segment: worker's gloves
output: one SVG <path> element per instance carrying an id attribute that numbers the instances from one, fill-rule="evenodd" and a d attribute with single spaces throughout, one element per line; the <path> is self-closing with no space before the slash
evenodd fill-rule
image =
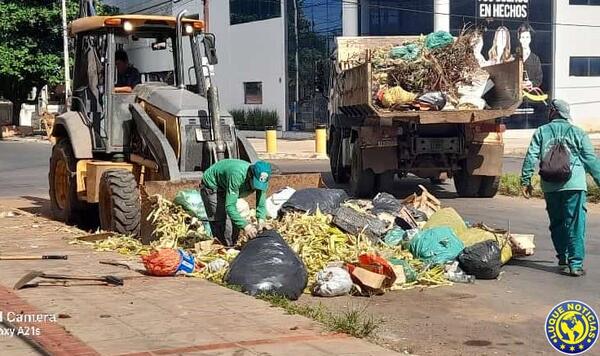
<path id="1" fill-rule="evenodd" d="M 528 185 L 526 186 L 522 186 L 522 192 L 523 196 L 527 199 L 531 198 L 531 197 L 533 193 L 533 187 L 532 185 Z"/>
<path id="2" fill-rule="evenodd" d="M 253 239 L 257 237 L 258 231 L 256 227 L 252 224 L 248 224 L 244 229 L 244 232 L 247 237 L 251 239 Z"/>
<path id="3" fill-rule="evenodd" d="M 265 230 L 266 228 L 266 224 L 265 220 L 261 219 L 259 219 L 258 222 L 258 232 L 261 232 Z"/>

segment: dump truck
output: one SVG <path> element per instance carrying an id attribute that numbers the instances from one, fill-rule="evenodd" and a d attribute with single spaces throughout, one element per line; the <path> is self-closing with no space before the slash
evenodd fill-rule
<path id="1" fill-rule="evenodd" d="M 231 115 L 220 107 L 217 89 L 210 66 L 217 64 L 215 36 L 205 32 L 203 20 L 185 18 L 185 10 L 176 16 L 132 15 L 96 16 L 92 0 L 81 0 L 79 17 L 69 25 L 69 35 L 74 38 L 75 50 L 72 103 L 68 111 L 56 117 L 52 125 L 51 136 L 54 143 L 49 165 L 49 192 L 53 217 L 68 223 L 77 223 L 97 219 L 103 230 L 132 235 L 141 235 L 147 241 L 151 240 L 152 227 L 145 218 L 151 210 L 150 195 L 159 194 L 171 200 L 180 189 L 199 187 L 203 171 L 219 160 L 233 158 L 254 162 L 258 159 L 255 151 L 246 139 L 238 134 Z M 117 50 L 140 54 L 138 67 L 141 83 L 134 85 L 120 83 L 115 54 Z M 274 175 L 271 186 L 275 189 L 292 184 L 297 187 L 318 185 L 320 177 L 308 175 L 290 177 Z M 153 57 L 159 61 L 147 61 Z"/>
<path id="2" fill-rule="evenodd" d="M 497 193 L 502 171 L 504 126 L 496 119 L 511 116 L 521 104 L 523 63 L 519 60 L 482 68 L 488 72 L 495 86 L 484 96 L 489 108 L 480 110 L 422 111 L 389 111 L 376 106 L 373 96 L 373 65 L 366 54 L 361 64 L 351 59 L 378 48 L 397 45 L 418 38 L 409 36 L 386 36 L 382 37 L 338 37 L 336 54 L 332 56 L 330 76 L 328 149 L 332 175 L 337 183 L 349 182 L 352 195 L 363 197 L 369 196 L 397 174 L 401 177 L 411 174 L 439 183 L 448 178 L 453 178 L 458 195 L 462 197 L 492 197 Z"/>

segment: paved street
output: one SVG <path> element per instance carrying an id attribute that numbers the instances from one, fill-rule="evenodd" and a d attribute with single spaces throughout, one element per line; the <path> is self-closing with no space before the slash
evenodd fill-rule
<path id="1" fill-rule="evenodd" d="M 377 336 L 378 342 L 400 351 L 405 350 L 418 354 L 445 355 L 474 354 L 552 354 L 543 334 L 543 322 L 548 311 L 558 302 L 568 299 L 579 299 L 600 310 L 600 297 L 598 290 L 600 277 L 600 206 L 589 206 L 589 212 L 586 268 L 589 274 L 580 280 L 557 274 L 543 201 L 503 197 L 492 199 L 457 199 L 450 182 L 441 186 L 429 188 L 442 199 L 444 204 L 455 208 L 470 222 L 482 221 L 520 233 L 532 233 L 536 235 L 536 255 L 530 258 L 514 260 L 503 269 L 504 273 L 499 281 L 477 281 L 475 285 L 455 285 L 454 287 L 389 293 L 384 296 L 369 299 L 355 298 L 339 298 L 326 300 L 303 297 L 303 301 L 309 303 L 321 302 L 333 308 L 345 308 L 349 305 L 364 307 L 376 316 L 385 319 Z M 43 206 L 47 205 L 46 166 L 50 146 L 42 144 L 0 142 L 0 197 L 38 195 L 39 199 L 28 202 Z M 328 171 L 327 161 L 295 161 L 287 160 L 274 162 L 284 171 Z M 394 193 L 401 196 L 412 192 L 417 184 L 427 183 L 423 180 L 409 179 L 395 184 Z M 520 158 L 506 158 L 504 171 L 519 172 Z"/>

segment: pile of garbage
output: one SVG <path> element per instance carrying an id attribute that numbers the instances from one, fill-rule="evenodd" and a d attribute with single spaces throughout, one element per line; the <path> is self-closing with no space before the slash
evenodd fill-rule
<path id="1" fill-rule="evenodd" d="M 203 207 L 198 204 L 197 195 L 192 191 L 181 192 L 172 203 L 158 196 L 154 197 L 154 209 L 149 218 L 155 223 L 155 242 L 146 247 L 133 237 L 119 236 L 93 243 L 95 248 L 102 251 L 114 250 L 124 254 L 140 256 L 149 274 L 157 276 L 172 276 L 178 274 L 203 278 L 214 282 L 238 286 L 243 292 L 253 295 L 264 293 L 276 293 L 295 300 L 303 293 L 311 293 L 318 296 L 329 297 L 351 294 L 370 296 L 393 290 L 450 285 L 454 282 L 471 283 L 476 279 L 494 279 L 499 276 L 502 266 L 515 255 L 530 255 L 534 253 L 533 236 L 511 234 L 506 231 L 493 229 L 481 224 L 467 224 L 453 208 L 442 208 L 440 202 L 421 185 L 421 192 L 400 200 L 389 194 L 381 193 L 371 200 L 350 200 L 343 190 L 318 188 L 298 190 L 290 194 L 275 193 L 279 197 L 286 195 L 289 199 L 269 207 L 276 218 L 269 220 L 268 228 L 252 240 L 241 238 L 235 248 L 226 248 L 211 238 Z M 241 202 L 238 207 L 243 210 L 242 214 L 251 219 L 253 214 L 247 203 Z"/>
<path id="2" fill-rule="evenodd" d="M 488 106 L 482 97 L 494 86 L 487 71 L 481 69 L 473 48 L 480 35 L 474 31 L 465 31 L 455 38 L 449 32 L 439 31 L 406 42 L 380 47 L 370 51 L 368 55 L 362 54 L 350 60 L 356 63 L 362 63 L 369 59 L 372 64 L 372 88 L 373 102 L 384 110 L 400 111 L 483 110 Z"/>

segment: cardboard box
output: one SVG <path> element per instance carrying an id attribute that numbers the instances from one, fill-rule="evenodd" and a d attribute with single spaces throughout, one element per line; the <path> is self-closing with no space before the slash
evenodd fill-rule
<path id="1" fill-rule="evenodd" d="M 379 292 L 383 293 L 383 289 L 382 289 L 386 276 L 372 272 L 360 267 L 355 267 L 351 275 L 363 286 L 373 290 Z"/>

